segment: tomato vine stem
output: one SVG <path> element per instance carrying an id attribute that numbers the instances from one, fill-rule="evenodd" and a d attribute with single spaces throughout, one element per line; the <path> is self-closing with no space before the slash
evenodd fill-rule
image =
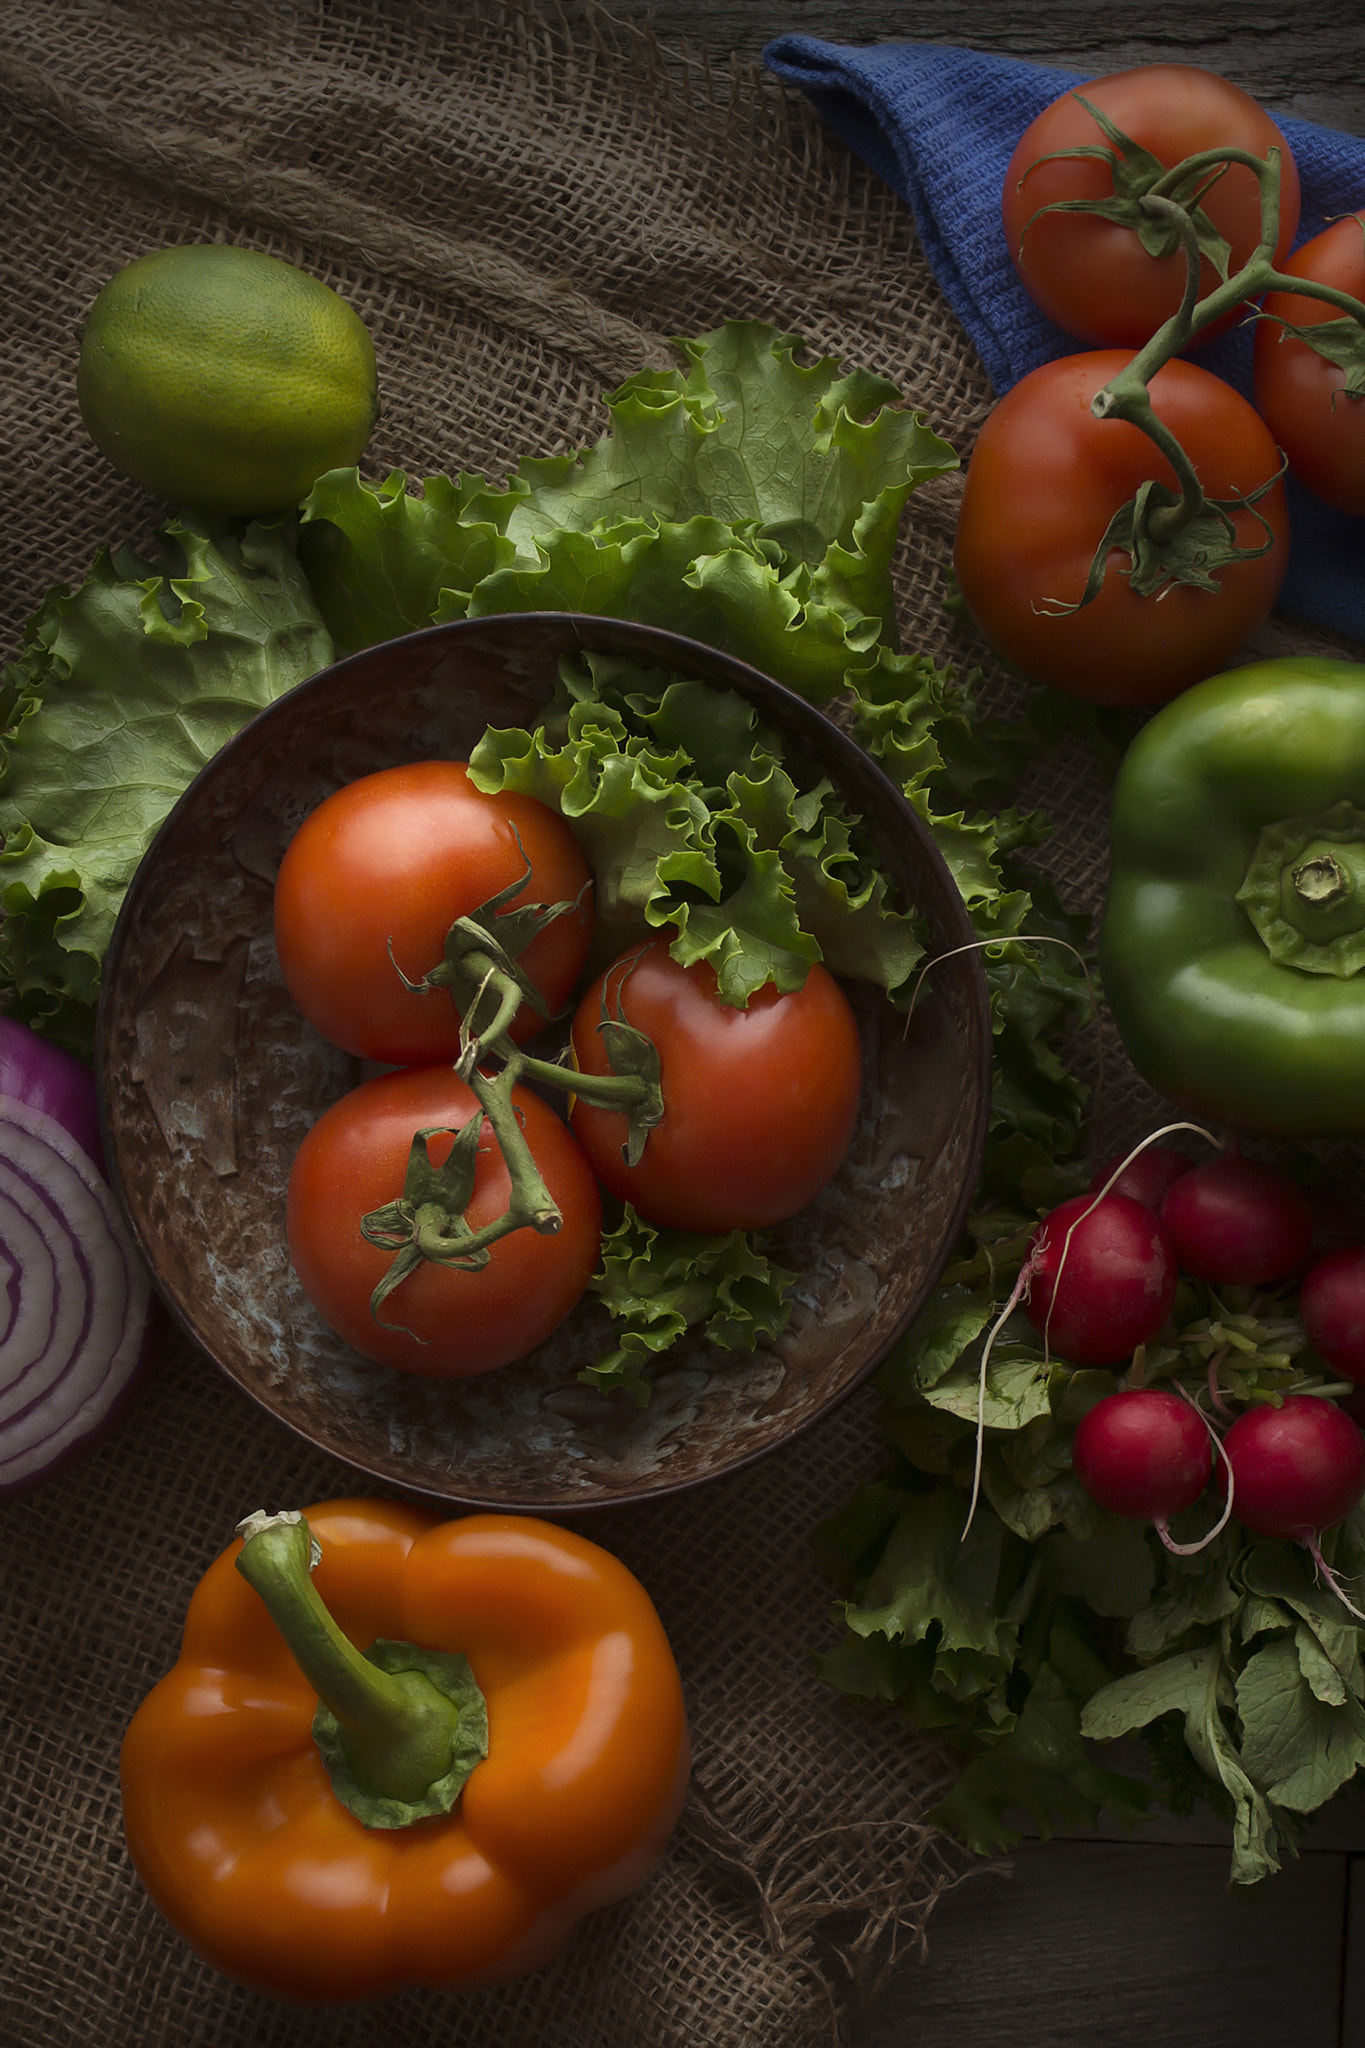
<path id="1" fill-rule="evenodd" d="M 659 1054 L 650 1039 L 627 1022 L 618 1002 L 615 1016 L 604 1005 L 600 1028 L 606 1040 L 610 1073 L 599 1077 L 522 1051 L 510 1037 L 510 1025 L 528 996 L 544 1011 L 513 950 L 502 945 L 489 928 L 495 915 L 511 923 L 502 907 L 510 892 L 506 891 L 471 917 L 457 920 L 447 935 L 442 962 L 417 984 L 402 976 L 406 986 L 445 987 L 461 1014 L 460 1049 L 454 1070 L 473 1095 L 480 1111 L 456 1132 L 435 1128 L 414 1132 L 402 1192 L 360 1219 L 360 1231 L 368 1242 L 395 1255 L 371 1294 L 370 1311 L 377 1321 L 387 1297 L 426 1261 L 474 1272 L 487 1265 L 492 1244 L 523 1227 L 547 1236 L 557 1234 L 564 1222 L 525 1137 L 513 1092 L 522 1083 L 568 1091 L 599 1107 L 616 1110 L 626 1117 L 625 1157 L 637 1164 L 648 1133 L 663 1117 Z M 476 1229 L 467 1220 L 485 1123 L 506 1167 L 510 1185 L 507 1207 L 500 1215 Z M 572 906 L 522 905 L 513 942 L 518 951 L 546 922 Z M 447 1134 L 455 1140 L 440 1168 L 430 1160 L 430 1140 Z M 475 1024 L 492 999 L 496 1006 L 489 1021 Z"/>
<path id="2" fill-rule="evenodd" d="M 1360 326 L 1365 349 L 1365 304 L 1333 286 L 1281 272 L 1273 262 L 1280 226 L 1281 152 L 1273 147 L 1263 157 L 1232 147 L 1197 151 L 1153 182 L 1137 203 L 1143 213 L 1164 221 L 1179 238 L 1187 267 L 1182 303 L 1125 366 L 1093 398 L 1090 411 L 1099 420 L 1119 420 L 1144 432 L 1168 463 L 1179 485 L 1178 496 L 1154 480 L 1115 515 L 1096 549 L 1085 591 L 1076 603 L 1053 603 L 1049 611 L 1071 613 L 1093 600 L 1102 585 L 1110 552 L 1117 547 L 1131 557 L 1131 586 L 1138 595 L 1159 595 L 1176 582 L 1215 591 L 1215 573 L 1232 563 L 1262 556 L 1275 544 L 1274 530 L 1257 508 L 1257 500 L 1274 486 L 1285 464 L 1255 492 L 1234 500 L 1213 499 L 1205 492 L 1193 462 L 1176 435 L 1158 416 L 1150 395 L 1151 380 L 1207 328 L 1273 290 L 1321 300 Z M 1194 214 L 1207 180 L 1238 164 L 1256 176 L 1260 195 L 1260 239 L 1239 270 L 1229 273 L 1224 258 L 1222 280 L 1201 299 L 1199 292 L 1203 254 Z M 1262 523 L 1264 539 L 1250 543 L 1239 542 L 1234 514 L 1249 508 Z M 1183 203 L 1171 195 L 1198 187 Z M 1312 347 L 1312 330 L 1295 330 Z"/>

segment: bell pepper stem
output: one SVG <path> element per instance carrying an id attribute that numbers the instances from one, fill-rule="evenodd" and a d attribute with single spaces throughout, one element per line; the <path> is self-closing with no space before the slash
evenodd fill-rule
<path id="1" fill-rule="evenodd" d="M 461 1719 L 459 1707 L 419 1670 L 385 1673 L 353 1645 L 327 1610 L 311 1578 L 313 1541 L 307 1522 L 300 1515 L 252 1516 L 240 1526 L 245 1538 L 236 1568 L 260 1596 L 306 1679 L 337 1720 L 350 1769 L 357 1782 L 379 1798 L 403 1802 L 419 1800 L 449 1772 Z"/>

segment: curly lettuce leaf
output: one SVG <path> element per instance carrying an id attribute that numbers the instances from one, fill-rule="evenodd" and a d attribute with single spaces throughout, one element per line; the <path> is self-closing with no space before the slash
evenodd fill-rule
<path id="1" fill-rule="evenodd" d="M 862 370 L 846 372 L 831 358 L 798 361 L 803 342 L 757 321 L 731 321 L 706 336 L 676 341 L 687 366 L 680 372 L 647 372 L 631 379 L 607 402 L 613 430 L 593 448 L 560 464 L 523 465 L 518 475 L 532 484 L 508 526 L 519 548 L 555 532 L 614 524 L 624 516 L 677 524 L 702 514 L 751 532 L 789 564 L 841 574 L 892 631 L 887 579 L 899 513 L 915 485 L 956 465 L 956 456 L 915 414 L 898 409 L 895 386 Z"/>
<path id="2" fill-rule="evenodd" d="M 128 550 L 103 551 L 78 591 L 54 590 L 28 625 L 19 660 L 6 671 L 2 698 L 3 756 L 0 760 L 0 902 L 0 976 L 9 987 L 11 1011 L 86 1058 L 90 1056 L 102 962 L 124 894 L 161 821 L 200 769 L 256 712 L 332 659 L 332 648 L 285 526 L 200 524 L 187 515 L 169 520 L 149 561 Z"/>
<path id="3" fill-rule="evenodd" d="M 854 678 L 854 736 L 900 785 L 929 827 L 956 881 L 982 945 L 982 959 L 990 997 L 994 1047 L 989 1176 L 994 1146 L 1023 1134 L 1037 1142 L 1052 1161 L 1065 1161 L 1078 1145 L 1087 1092 L 1056 1049 L 1059 1037 L 1093 1017 L 1094 999 L 1084 962 L 1087 919 L 1065 912 L 1054 889 L 1020 860 L 1020 849 L 1040 842 L 1049 829 L 1043 819 L 1006 808 L 974 808 L 988 780 L 993 793 L 1008 785 L 1024 757 L 1003 721 L 978 721 L 975 716 L 975 673 L 962 680 L 924 660 L 882 649 L 875 664 Z M 1030 749 L 1060 739 L 1071 727 L 1065 710 L 1039 721 Z M 985 763 L 994 763 L 994 779 L 986 777 Z"/>
<path id="4" fill-rule="evenodd" d="M 615 1323 L 616 1348 L 579 1374 L 584 1383 L 629 1392 L 641 1406 L 650 1400 L 649 1370 L 688 1330 L 699 1330 L 708 1344 L 731 1353 L 749 1352 L 776 1339 L 791 1317 L 790 1289 L 798 1276 L 771 1261 L 753 1235 L 737 1230 L 718 1237 L 657 1228 L 625 1205 L 622 1221 L 603 1237 L 602 1265 L 589 1290 L 607 1308 Z"/>
<path id="5" fill-rule="evenodd" d="M 405 473 L 396 470 L 376 484 L 352 469 L 327 472 L 318 480 L 305 503 L 299 553 L 339 654 L 352 653 L 431 623 L 444 605 L 462 617 L 475 584 L 516 557 L 499 521 L 509 517 L 523 487 L 511 484 L 500 500 L 489 501 L 488 487 L 480 476 L 429 477 L 420 498 L 407 493 Z"/>
<path id="6" fill-rule="evenodd" d="M 434 622 L 511 610 L 566 610 L 632 618 L 684 632 L 736 654 L 822 703 L 896 635 L 890 569 L 903 504 L 918 484 L 957 466 L 957 457 L 885 380 L 820 357 L 801 362 L 801 341 L 756 321 L 732 321 L 702 338 L 679 340 L 682 369 L 640 373 L 607 399 L 610 429 L 594 446 L 572 455 L 523 461 L 505 488 L 431 478 L 411 499 L 398 472 L 377 487 L 344 470 L 322 477 L 302 508 L 304 559 L 336 643 L 347 650 Z"/>
<path id="7" fill-rule="evenodd" d="M 827 957 L 833 972 L 856 973 L 888 989 L 902 987 L 923 952 L 913 921 L 858 846 L 856 829 L 827 783 L 801 791 L 782 764 L 777 742 L 739 694 L 650 671 L 618 657 L 587 655 L 582 668 L 566 663 L 556 708 L 535 730 L 490 730 L 471 754 L 471 778 L 485 791 L 511 788 L 550 804 L 570 822 L 594 869 L 600 941 L 613 952 L 660 929 L 671 932 L 671 953 L 684 965 L 706 960 L 715 970 L 721 999 L 739 1008 L 764 984 L 786 991 L 802 987 L 813 961 Z"/>

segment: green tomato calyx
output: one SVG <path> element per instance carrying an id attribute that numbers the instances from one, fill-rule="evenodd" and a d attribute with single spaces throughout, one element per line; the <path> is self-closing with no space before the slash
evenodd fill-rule
<path id="1" fill-rule="evenodd" d="M 1258 489 L 1236 500 L 1207 499 L 1200 490 L 1182 497 L 1154 479 L 1142 483 L 1136 495 L 1114 514 L 1094 554 L 1082 596 L 1077 601 L 1045 600 L 1040 609 L 1059 617 L 1079 610 L 1099 595 L 1115 551 L 1128 555 L 1130 587 L 1137 596 L 1159 596 L 1178 583 L 1217 593 L 1219 571 L 1236 562 L 1257 559 L 1275 546 L 1276 533 L 1256 504 L 1280 478 L 1279 469 Z M 1263 537 L 1250 545 L 1239 541 L 1234 513 L 1249 510 L 1260 523 Z"/>
<path id="2" fill-rule="evenodd" d="M 1053 212 L 1089 213 L 1135 233 L 1147 255 L 1158 261 L 1178 253 L 1183 243 L 1179 225 L 1145 203 L 1153 196 L 1170 199 L 1192 222 L 1199 252 L 1225 281 L 1229 272 L 1231 248 L 1199 203 L 1222 174 L 1226 158 L 1207 153 L 1171 168 L 1120 129 L 1100 108 L 1077 92 L 1071 96 L 1093 117 L 1108 145 L 1082 145 L 1041 155 L 1037 164 L 1066 159 L 1090 159 L 1106 163 L 1112 176 L 1113 194 L 1104 197 L 1055 201 L 1040 208 L 1025 225 L 1024 234 L 1040 215 Z"/>
<path id="3" fill-rule="evenodd" d="M 522 874 L 469 915 L 455 919 L 446 934 L 442 960 L 415 982 L 393 961 L 396 972 L 406 988 L 424 992 L 445 987 L 460 1014 L 462 1049 L 457 1071 L 465 1081 L 487 1053 L 511 1051 L 510 1026 L 524 1004 L 544 1021 L 550 1014 L 540 990 L 520 962 L 520 956 L 546 926 L 565 915 L 582 913 L 581 901 L 511 905 L 530 879 L 533 871 L 514 824 L 512 830 L 525 865 Z"/>
<path id="4" fill-rule="evenodd" d="M 1275 544 L 1276 529 L 1257 506 L 1288 467 L 1285 459 L 1257 490 L 1236 501 L 1207 496 L 1193 460 L 1153 406 L 1149 386 L 1159 371 L 1218 322 L 1273 291 L 1291 291 L 1329 305 L 1339 317 L 1292 333 L 1348 371 L 1348 393 L 1365 389 L 1365 303 L 1313 279 L 1292 280 L 1274 266 L 1280 219 L 1281 156 L 1274 147 L 1262 159 L 1235 147 L 1199 151 L 1158 179 L 1135 160 L 1126 166 L 1114 159 L 1115 201 L 1076 203 L 1079 209 L 1099 212 L 1138 233 L 1138 217 L 1147 223 L 1140 237 L 1148 252 L 1184 250 L 1187 279 L 1181 305 L 1090 402 L 1094 418 L 1124 422 L 1144 432 L 1173 470 L 1178 492 L 1151 480 L 1115 515 L 1096 548 L 1084 592 L 1076 603 L 1053 602 L 1046 609 L 1059 616 L 1079 609 L 1098 596 L 1114 552 L 1128 555 L 1130 587 L 1139 596 L 1159 598 L 1178 582 L 1216 593 L 1218 572 L 1236 562 L 1267 554 Z M 1233 164 L 1252 172 L 1260 189 L 1260 240 L 1240 269 L 1230 274 L 1227 250 L 1212 244 L 1198 199 Z M 1240 543 L 1234 515 L 1250 508 L 1264 536 Z M 1110 143 L 1126 159 L 1126 139 L 1082 98 Z M 1201 297 L 1204 261 L 1211 263 L 1220 281 Z M 1059 154 L 1112 158 L 1114 151 L 1091 147 Z"/>

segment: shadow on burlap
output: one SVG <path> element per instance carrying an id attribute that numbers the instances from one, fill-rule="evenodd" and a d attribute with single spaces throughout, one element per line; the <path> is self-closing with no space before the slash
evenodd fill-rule
<path id="1" fill-rule="evenodd" d="M 1 637 L 6 654 L 49 583 L 79 580 L 101 542 L 143 540 L 163 509 L 111 474 L 82 431 L 73 394 L 79 323 L 106 277 L 136 254 L 180 240 L 231 239 L 286 257 L 335 284 L 370 326 L 379 360 L 384 409 L 365 468 L 506 473 L 519 457 L 578 447 L 603 430 L 601 395 L 637 369 L 672 361 L 667 336 L 758 316 L 892 380 L 965 455 L 991 396 L 927 269 L 905 208 L 769 78 L 711 79 L 702 64 L 596 15 L 572 31 L 534 4 L 433 6 L 421 0 L 205 0 L 174 15 L 137 0 L 31 0 L 9 11 L 0 63 L 0 247 L 5 253 Z M 179 1341 L 168 1341 L 151 1389 L 120 1436 L 68 1476 L 0 1512 L 4 1939 L 0 2035 L 9 2048 L 317 2048 L 580 2044 L 580 2048 L 803 2048 L 836 2040 L 850 1969 L 918 1943 L 935 1896 L 968 1866 L 920 1820 L 948 1780 L 944 1757 L 884 1710 L 859 1709 L 817 1683 L 808 1651 L 838 1638 L 809 1555 L 809 1530 L 879 1465 L 874 1400 L 866 1391 L 782 1453 L 707 1489 L 586 1524 L 638 1572 L 657 1600 L 682 1665 L 696 1741 L 695 1792 L 666 1862 L 641 1894 L 589 1922 L 558 1966 L 504 1990 L 453 1997 L 411 1992 L 364 2011 L 303 2012 L 234 1987 L 190 1955 L 151 1910 L 123 1856 L 116 1786 L 117 1744 L 136 1703 L 173 1658 L 188 1593 L 241 1514 L 357 1490 L 352 1474 L 296 1442 Z M 906 642 L 941 659 L 981 660 L 940 611 L 956 493 L 948 479 L 913 499 L 896 573 Z M 1065 752 L 1040 769 L 1033 794 L 1063 826 L 1049 860 L 1075 903 L 1095 906 L 1103 858 L 1103 798 L 1086 761 Z"/>

